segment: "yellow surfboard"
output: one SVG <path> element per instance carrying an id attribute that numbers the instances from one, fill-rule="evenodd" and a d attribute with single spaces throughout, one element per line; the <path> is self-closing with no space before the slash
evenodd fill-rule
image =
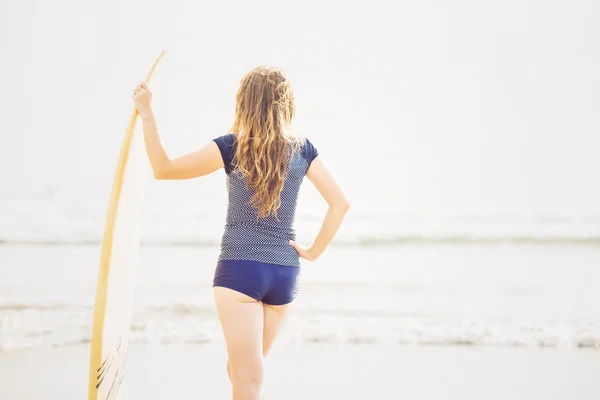
<path id="1" fill-rule="evenodd" d="M 112 186 L 101 249 L 99 270 L 96 292 L 90 354 L 88 400 L 118 399 L 123 376 L 131 327 L 139 247 L 139 228 L 144 182 L 148 175 L 148 163 L 142 133 L 135 130 L 138 114 L 135 108 L 129 120 L 122 145 Z M 165 52 L 163 51 L 158 57 L 147 75 L 146 82 L 150 81 L 155 69 Z"/>

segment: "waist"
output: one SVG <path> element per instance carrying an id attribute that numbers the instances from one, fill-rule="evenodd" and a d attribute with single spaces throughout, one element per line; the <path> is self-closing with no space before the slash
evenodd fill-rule
<path id="1" fill-rule="evenodd" d="M 295 231 L 291 228 L 270 226 L 265 224 L 252 224 L 238 223 L 232 224 L 228 223 L 225 227 L 221 243 L 221 253 L 218 260 L 244 260 L 261 262 L 291 266 L 300 266 L 298 254 L 294 248 L 289 244 L 289 240 L 295 240 Z"/>
<path id="2" fill-rule="evenodd" d="M 295 239 L 295 231 L 290 224 L 283 224 L 279 226 L 266 224 L 258 222 L 251 222 L 243 221 L 241 222 L 228 222 L 225 226 L 223 238 L 232 238 L 237 240 L 242 239 L 251 240 L 258 243 L 264 243 L 284 241 L 287 243 L 287 241 Z"/>
<path id="3" fill-rule="evenodd" d="M 245 246 L 223 245 L 218 259 L 220 261 L 229 261 L 233 260 L 242 261 L 250 261 L 285 266 L 300 267 L 300 262 L 299 257 L 295 249 L 288 245 L 290 248 L 282 246 L 278 248 L 269 247 L 267 248 L 259 246 Z"/>

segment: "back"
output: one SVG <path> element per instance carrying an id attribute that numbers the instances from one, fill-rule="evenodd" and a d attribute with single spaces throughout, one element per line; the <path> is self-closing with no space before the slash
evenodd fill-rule
<path id="1" fill-rule="evenodd" d="M 227 134 L 214 139 L 221 153 L 227 176 L 228 199 L 227 218 L 221 244 L 221 252 L 218 260 L 247 260 L 279 265 L 299 266 L 299 258 L 295 249 L 289 244 L 289 240 L 295 240 L 294 221 L 299 190 L 301 184 L 313 160 L 317 157 L 318 153 L 312 143 L 306 139 L 299 152 L 293 154 L 287 166 L 287 175 L 281 195 L 281 205 L 278 211 L 277 217 L 270 215 L 264 218 L 258 218 L 256 209 L 249 203 L 254 191 L 246 187 L 241 173 L 235 170 L 232 160 L 236 150 L 236 136 L 232 134 Z"/>

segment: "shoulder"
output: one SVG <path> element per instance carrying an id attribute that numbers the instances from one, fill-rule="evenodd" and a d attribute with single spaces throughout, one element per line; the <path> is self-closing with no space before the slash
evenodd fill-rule
<path id="1" fill-rule="evenodd" d="M 301 153 L 304 158 L 310 167 L 311 162 L 320 154 L 316 148 L 310 140 L 304 137 L 301 141 L 302 145 L 301 146 Z"/>
<path id="2" fill-rule="evenodd" d="M 233 148 L 236 142 L 236 135 L 231 133 L 230 133 L 214 138 L 213 140 L 217 145 L 220 148 L 229 149 Z"/>
<path id="3" fill-rule="evenodd" d="M 230 133 L 214 138 L 213 140 L 218 147 L 222 157 L 224 166 L 227 173 L 231 172 L 231 165 L 233 157 L 235 153 L 235 148 L 237 143 L 237 139 L 235 134 Z"/>

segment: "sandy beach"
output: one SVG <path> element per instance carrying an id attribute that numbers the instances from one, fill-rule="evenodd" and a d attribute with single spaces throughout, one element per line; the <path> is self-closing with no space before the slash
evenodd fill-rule
<path id="1" fill-rule="evenodd" d="M 266 398 L 271 399 L 423 399 L 554 400 L 565 399 L 590 400 L 599 398 L 600 382 L 596 376 L 598 360 L 594 350 L 568 350 L 417 346 L 333 346 L 316 344 L 301 346 L 278 346 L 266 361 Z M 211 345 L 131 346 L 123 392 L 123 399 L 228 399 L 230 394 L 227 378 L 224 371 L 224 349 L 220 343 Z M 72 400 L 86 398 L 88 350 L 87 344 L 69 347 L 25 350 L 0 354 L 0 399 L 11 400 L 53 399 Z"/>
<path id="2" fill-rule="evenodd" d="M 386 249 L 334 250 L 322 261 L 303 270 L 304 287 L 287 324 L 266 363 L 265 395 L 268 400 L 322 399 L 387 399 L 590 400 L 599 398 L 598 361 L 598 313 L 597 266 L 599 254 L 597 248 L 469 246 L 408 246 Z M 2 246 L 0 256 L 0 292 L 0 400 L 30 400 L 47 399 L 78 400 L 87 398 L 87 377 L 90 323 L 97 254 L 96 246 Z M 137 303 L 122 399 L 230 399 L 229 385 L 225 371 L 225 349 L 209 289 L 214 249 L 144 247 L 141 252 L 143 268 L 136 297 Z M 351 264 L 369 266 L 362 269 L 345 270 Z"/>
<path id="3" fill-rule="evenodd" d="M 131 90 L 142 80 L 161 49 L 168 52 L 152 79 L 153 105 L 162 144 L 171 159 L 196 151 L 233 128 L 240 79 L 257 65 L 281 66 L 289 75 L 295 92 L 293 132 L 311 141 L 353 205 L 330 247 L 316 262 L 302 264 L 299 294 L 266 362 L 265 400 L 600 400 L 600 134 L 600 45 L 600 1 L 430 1 L 296 2 L 203 2 L 33 0 L 0 2 L 1 85 L 0 152 L 0 400 L 87 400 L 89 349 L 107 210 L 127 122 L 132 110 Z M 225 170 L 198 178 L 156 182 L 149 171 L 124 182 L 141 195 L 130 209 L 119 206 L 122 218 L 139 213 L 141 245 L 112 277 L 138 263 L 129 352 L 121 400 L 231 399 L 223 337 L 214 302 L 212 284 L 229 205 Z M 314 184 L 303 183 L 294 220 L 297 242 L 310 246 L 319 231 L 328 206 Z M 119 299 L 113 309 L 126 309 Z"/>

